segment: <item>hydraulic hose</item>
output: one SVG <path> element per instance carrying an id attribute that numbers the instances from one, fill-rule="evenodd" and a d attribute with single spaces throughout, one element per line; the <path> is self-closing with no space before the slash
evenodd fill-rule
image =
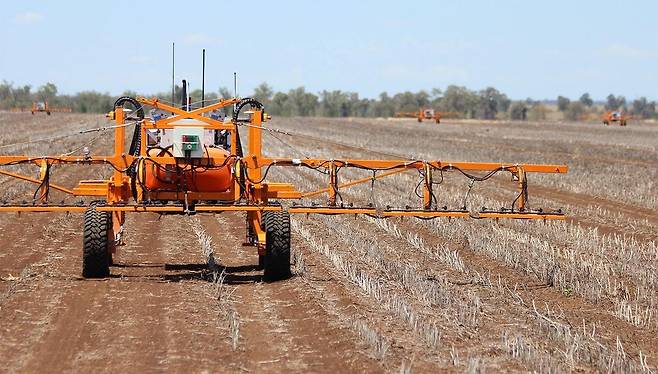
<path id="1" fill-rule="evenodd" d="M 135 113 L 140 121 L 144 119 L 144 112 L 142 104 L 132 97 L 124 96 L 116 100 L 114 104 L 114 108 L 121 107 L 126 103 L 129 103 L 133 105 L 135 109 Z M 138 122 L 135 126 L 129 150 L 129 154 L 133 156 L 139 156 L 141 149 L 141 122 Z M 137 199 L 136 172 L 137 165 L 134 163 L 127 169 L 127 175 L 131 177 L 132 182 L 131 185 L 131 190 L 134 198 Z"/>

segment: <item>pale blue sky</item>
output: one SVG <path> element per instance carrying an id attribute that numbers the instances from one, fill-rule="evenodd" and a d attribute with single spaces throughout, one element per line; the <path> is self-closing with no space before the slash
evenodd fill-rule
<path id="1" fill-rule="evenodd" d="M 0 0 L 0 79 L 37 86 L 52 81 L 65 93 L 93 90 L 118 94 L 127 89 L 145 93 L 170 90 L 170 42 L 177 42 L 177 81 L 188 77 L 193 88 L 200 88 L 201 48 L 207 48 L 206 89 L 215 90 L 220 86 L 232 87 L 232 71 L 239 73 L 239 94 L 247 95 L 260 82 L 266 81 L 277 90 L 286 90 L 303 85 L 310 91 L 339 89 L 357 92 L 366 97 L 373 97 L 384 91 L 391 93 L 460 84 L 476 90 L 491 85 L 515 98 L 555 98 L 559 93 L 573 98 L 588 90 L 595 99 L 601 99 L 611 92 L 633 98 L 640 96 L 658 100 L 658 1 L 532 1 L 526 0 L 492 1 L 231 1 L 20 1 Z"/>

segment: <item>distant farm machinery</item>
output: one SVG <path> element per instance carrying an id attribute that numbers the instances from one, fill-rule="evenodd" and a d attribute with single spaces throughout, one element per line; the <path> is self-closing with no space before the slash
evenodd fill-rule
<path id="1" fill-rule="evenodd" d="M 567 173 L 567 166 L 507 163 L 453 162 L 434 160 L 405 160 L 278 158 L 264 156 L 261 149 L 263 131 L 278 131 L 263 126 L 270 118 L 261 102 L 248 98 L 223 99 L 197 109 L 192 108 L 185 98 L 181 107 L 166 104 L 158 99 L 120 97 L 107 117 L 115 123 L 100 130 L 114 130 L 114 154 L 94 156 L 86 152 L 56 156 L 0 155 L 0 166 L 31 164 L 39 166 L 39 177 L 35 178 L 0 170 L 1 174 L 36 184 L 37 188 L 32 203 L 0 205 L 1 212 L 84 212 L 82 274 L 89 279 L 109 276 L 113 255 L 123 243 L 126 213 L 154 212 L 160 214 L 188 215 L 206 213 L 245 212 L 247 229 L 246 243 L 257 248 L 259 263 L 267 280 L 284 279 L 290 275 L 290 214 L 365 215 L 378 218 L 401 217 L 415 217 L 420 219 L 449 218 L 472 218 L 561 220 L 565 218 L 562 212 L 528 208 L 528 173 Z M 466 208 L 454 209 L 439 206 L 434 191 L 443 179 L 443 174 L 455 170 L 472 181 L 484 181 L 499 173 L 509 173 L 519 193 L 508 208 L 497 210 L 483 209 L 475 214 Z M 419 181 L 416 190 L 419 200 L 416 207 L 380 208 L 367 204 L 356 206 L 343 202 L 340 191 L 355 185 L 368 183 L 407 171 L 418 171 Z M 81 180 L 71 189 L 53 184 L 50 177 L 52 165 L 105 165 L 113 168 L 112 176 L 106 180 Z M 303 168 L 319 172 L 328 179 L 325 189 L 302 193 L 293 184 L 267 181 L 268 172 L 274 167 Z M 49 198 L 51 188 L 76 197 L 88 197 L 92 202 L 72 204 L 52 203 Z M 326 203 L 321 205 L 283 205 L 282 201 L 288 199 L 299 200 L 305 196 L 326 194 Z M 349 167 L 373 173 L 371 177 L 340 183 L 340 172 Z M 234 105 L 233 115 L 224 120 L 217 112 Z M 240 127 L 246 130 L 248 138 L 246 148 L 242 147 Z M 134 128 L 130 144 L 125 140 L 127 128 Z M 145 107 L 150 107 L 150 117 L 145 116 Z M 484 175 L 470 174 L 480 170 Z"/>
<path id="2" fill-rule="evenodd" d="M 627 120 L 631 118 L 625 114 L 627 113 L 625 113 L 621 111 L 611 111 L 605 113 L 603 119 L 603 124 L 607 126 L 613 124 L 617 123 L 620 126 L 627 126 Z"/>
<path id="3" fill-rule="evenodd" d="M 47 101 L 33 101 L 31 107 L 20 107 L 12 108 L 10 112 L 31 112 L 32 115 L 35 115 L 37 113 L 46 113 L 47 115 L 51 115 L 51 113 L 57 112 L 61 112 L 68 113 L 72 112 L 72 109 L 67 107 L 51 107 Z"/>
<path id="4" fill-rule="evenodd" d="M 433 109 L 421 109 L 417 112 L 399 112 L 395 113 L 395 118 L 416 118 L 418 122 L 423 122 L 423 120 L 434 120 L 438 125 L 441 121 L 441 117 L 442 118 L 448 117 L 453 118 L 457 117 L 457 113 L 453 112 L 443 112 L 437 111 Z"/>

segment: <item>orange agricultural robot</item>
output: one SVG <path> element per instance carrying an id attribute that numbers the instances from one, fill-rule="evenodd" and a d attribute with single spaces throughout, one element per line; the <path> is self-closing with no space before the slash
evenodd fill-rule
<path id="1" fill-rule="evenodd" d="M 37 102 L 33 102 L 32 105 L 31 111 L 32 115 L 36 115 L 34 114 L 40 112 L 45 112 L 47 115 L 51 115 L 51 113 L 56 112 L 67 112 L 67 113 L 72 111 L 71 108 L 62 107 L 58 107 L 52 108 L 49 106 L 48 101 L 41 101 Z"/>
<path id="2" fill-rule="evenodd" d="M 434 120 L 438 125 L 440 122 L 442 117 L 449 117 L 453 118 L 457 116 L 457 113 L 453 112 L 443 112 L 437 111 L 433 109 L 421 109 L 417 112 L 399 112 L 395 113 L 395 118 L 416 118 L 418 122 L 422 122 L 424 120 Z"/>
<path id="3" fill-rule="evenodd" d="M 605 113 L 605 114 L 603 118 L 603 124 L 608 125 L 612 124 L 617 123 L 621 126 L 627 126 L 627 120 L 630 119 L 624 112 L 620 111 L 612 111 Z"/>
<path id="4" fill-rule="evenodd" d="M 47 101 L 42 101 L 38 102 L 33 102 L 32 105 L 31 114 L 34 115 L 39 112 L 44 112 L 48 114 L 46 115 L 51 115 L 51 112 L 49 108 L 48 103 Z"/>
<path id="5" fill-rule="evenodd" d="M 456 162 L 443 160 L 395 159 L 384 160 L 340 158 L 281 158 L 265 156 L 261 149 L 263 132 L 289 133 L 265 126 L 270 118 L 261 102 L 250 98 L 223 99 L 193 110 L 186 99 L 181 107 L 166 104 L 155 98 L 121 97 L 116 102 L 112 111 L 106 115 L 114 123 L 99 130 L 114 130 L 114 153 L 109 155 L 91 155 L 88 151 L 77 154 L 32 156 L 0 155 L 0 166 L 31 164 L 39 168 L 38 177 L 34 178 L 0 169 L 0 173 L 37 185 L 32 202 L 16 204 L 4 202 L 0 207 L 0 212 L 72 212 L 84 214 L 82 254 L 82 276 L 88 278 L 108 277 L 113 255 L 123 243 L 126 214 L 153 212 L 160 214 L 185 215 L 244 211 L 246 219 L 246 243 L 256 248 L 265 280 L 280 280 L 290 276 L 290 214 L 365 215 L 382 219 L 393 217 L 415 217 L 421 219 L 450 218 L 563 220 L 566 216 L 560 211 L 530 209 L 528 205 L 528 173 L 567 173 L 567 166 L 511 163 Z M 518 193 L 508 207 L 494 210 L 483 208 L 475 212 L 464 207 L 456 209 L 440 207 L 434 192 L 447 172 L 461 173 L 472 183 L 486 180 L 497 174 L 509 174 Z M 407 171 L 418 172 L 419 180 L 415 190 L 419 200 L 412 206 L 379 208 L 365 202 L 358 206 L 344 202 L 340 192 L 354 185 L 372 183 L 382 178 Z M 51 183 L 50 173 L 68 165 L 105 165 L 113 171 L 108 180 L 79 180 L 73 189 Z M 316 191 L 301 191 L 291 183 L 270 181 L 268 177 L 270 169 L 285 167 L 317 171 L 326 178 L 326 187 Z M 50 189 L 77 197 L 87 197 L 87 203 L 69 204 L 52 202 L 49 198 Z M 370 177 L 341 182 L 340 172 L 348 168 L 360 169 L 372 173 Z M 307 204 L 303 198 L 326 195 L 326 202 L 321 205 Z M 216 112 L 230 106 L 235 106 L 233 116 L 223 120 Z M 242 147 L 240 127 L 248 134 L 246 147 Z M 134 128 L 130 142 L 126 140 L 126 130 Z M 143 115 L 146 107 L 152 108 L 150 118 Z M 287 200 L 295 200 L 295 204 L 283 204 Z"/>

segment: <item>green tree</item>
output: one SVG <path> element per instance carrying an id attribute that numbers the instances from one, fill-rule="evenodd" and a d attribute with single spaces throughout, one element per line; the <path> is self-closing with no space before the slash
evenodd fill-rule
<path id="1" fill-rule="evenodd" d="M 287 94 L 280 92 L 276 92 L 271 100 L 270 109 L 270 113 L 274 115 L 285 116 L 289 116 L 290 112 L 289 107 L 287 103 L 289 98 Z"/>
<path id="2" fill-rule="evenodd" d="M 263 104 L 267 107 L 269 107 L 270 102 L 274 94 L 273 89 L 265 81 L 258 86 L 254 89 L 253 98 L 254 98 Z"/>
<path id="3" fill-rule="evenodd" d="M 37 92 L 37 96 L 39 100 L 51 100 L 56 97 L 58 91 L 56 85 L 52 83 L 49 82 L 39 88 Z"/>
<path id="4" fill-rule="evenodd" d="M 511 102 L 507 97 L 507 96 L 501 93 L 493 87 L 489 87 L 479 92 L 478 109 L 477 107 L 478 118 L 489 119 L 495 119 L 499 111 L 506 112 L 509 107 Z"/>
<path id="5" fill-rule="evenodd" d="M 233 95 L 228 88 L 224 87 L 220 87 L 218 90 L 219 96 L 220 98 L 225 99 L 229 99 L 233 98 Z"/>
<path id="6" fill-rule="evenodd" d="M 612 94 L 611 94 L 607 96 L 606 100 L 605 109 L 608 110 L 612 111 L 617 110 L 621 110 L 625 109 L 626 105 L 626 100 L 624 96 L 616 96 Z"/>
<path id="7" fill-rule="evenodd" d="M 568 107 L 570 103 L 570 99 L 567 98 L 563 96 L 558 96 L 557 98 L 557 102 L 558 110 L 562 112 L 564 112 Z"/>
<path id="8" fill-rule="evenodd" d="M 376 117 L 392 117 L 395 113 L 395 105 L 392 99 L 387 92 L 382 92 L 379 96 L 379 100 L 376 100 L 370 105 L 371 109 L 371 114 Z"/>
<path id="9" fill-rule="evenodd" d="M 319 114 L 328 117 L 346 117 L 350 115 L 349 100 L 348 94 L 339 90 L 329 91 L 323 90 L 325 91 L 320 92 L 320 97 Z"/>
<path id="10" fill-rule="evenodd" d="M 534 121 L 542 121 L 546 119 L 547 117 L 548 112 L 548 108 L 544 105 L 540 103 L 535 103 L 535 104 L 531 106 L 528 112 L 527 116 L 529 120 Z"/>
<path id="11" fill-rule="evenodd" d="M 479 96 L 475 93 L 462 86 L 452 85 L 448 86 L 443 95 L 441 102 L 441 109 L 444 111 L 448 111 L 460 113 L 466 116 L 475 117 L 476 108 L 480 100 Z"/>
<path id="12" fill-rule="evenodd" d="M 575 121 L 580 120 L 582 116 L 586 113 L 586 108 L 584 104 L 579 101 L 577 101 L 569 104 L 569 105 L 565 111 L 565 118 L 569 120 Z"/>
<path id="13" fill-rule="evenodd" d="M 593 101 L 589 93 L 585 93 L 579 98 L 579 102 L 581 102 L 584 106 L 589 107 L 590 107 L 593 105 Z"/>
<path id="14" fill-rule="evenodd" d="M 74 105 L 73 110 L 77 112 L 88 113 L 103 113 L 112 110 L 115 100 L 115 98 L 106 93 L 104 94 L 93 91 L 84 91 L 77 94 L 74 99 Z"/>
<path id="15" fill-rule="evenodd" d="M 288 100 L 285 102 L 288 107 L 287 111 L 293 116 L 311 116 L 315 114 L 318 101 L 318 97 L 311 93 L 306 92 L 304 87 L 299 87 L 288 92 Z"/>
<path id="16" fill-rule="evenodd" d="M 528 119 L 527 118 L 528 107 L 525 101 L 516 101 L 511 104 L 509 109 L 510 115 L 510 119 L 515 120 L 520 120 L 524 121 Z"/>
<path id="17" fill-rule="evenodd" d="M 632 102 L 631 113 L 636 116 L 638 116 L 645 119 L 650 118 L 654 118 L 656 115 L 656 102 L 654 101 L 649 102 L 646 97 L 642 97 L 637 99 Z"/>

